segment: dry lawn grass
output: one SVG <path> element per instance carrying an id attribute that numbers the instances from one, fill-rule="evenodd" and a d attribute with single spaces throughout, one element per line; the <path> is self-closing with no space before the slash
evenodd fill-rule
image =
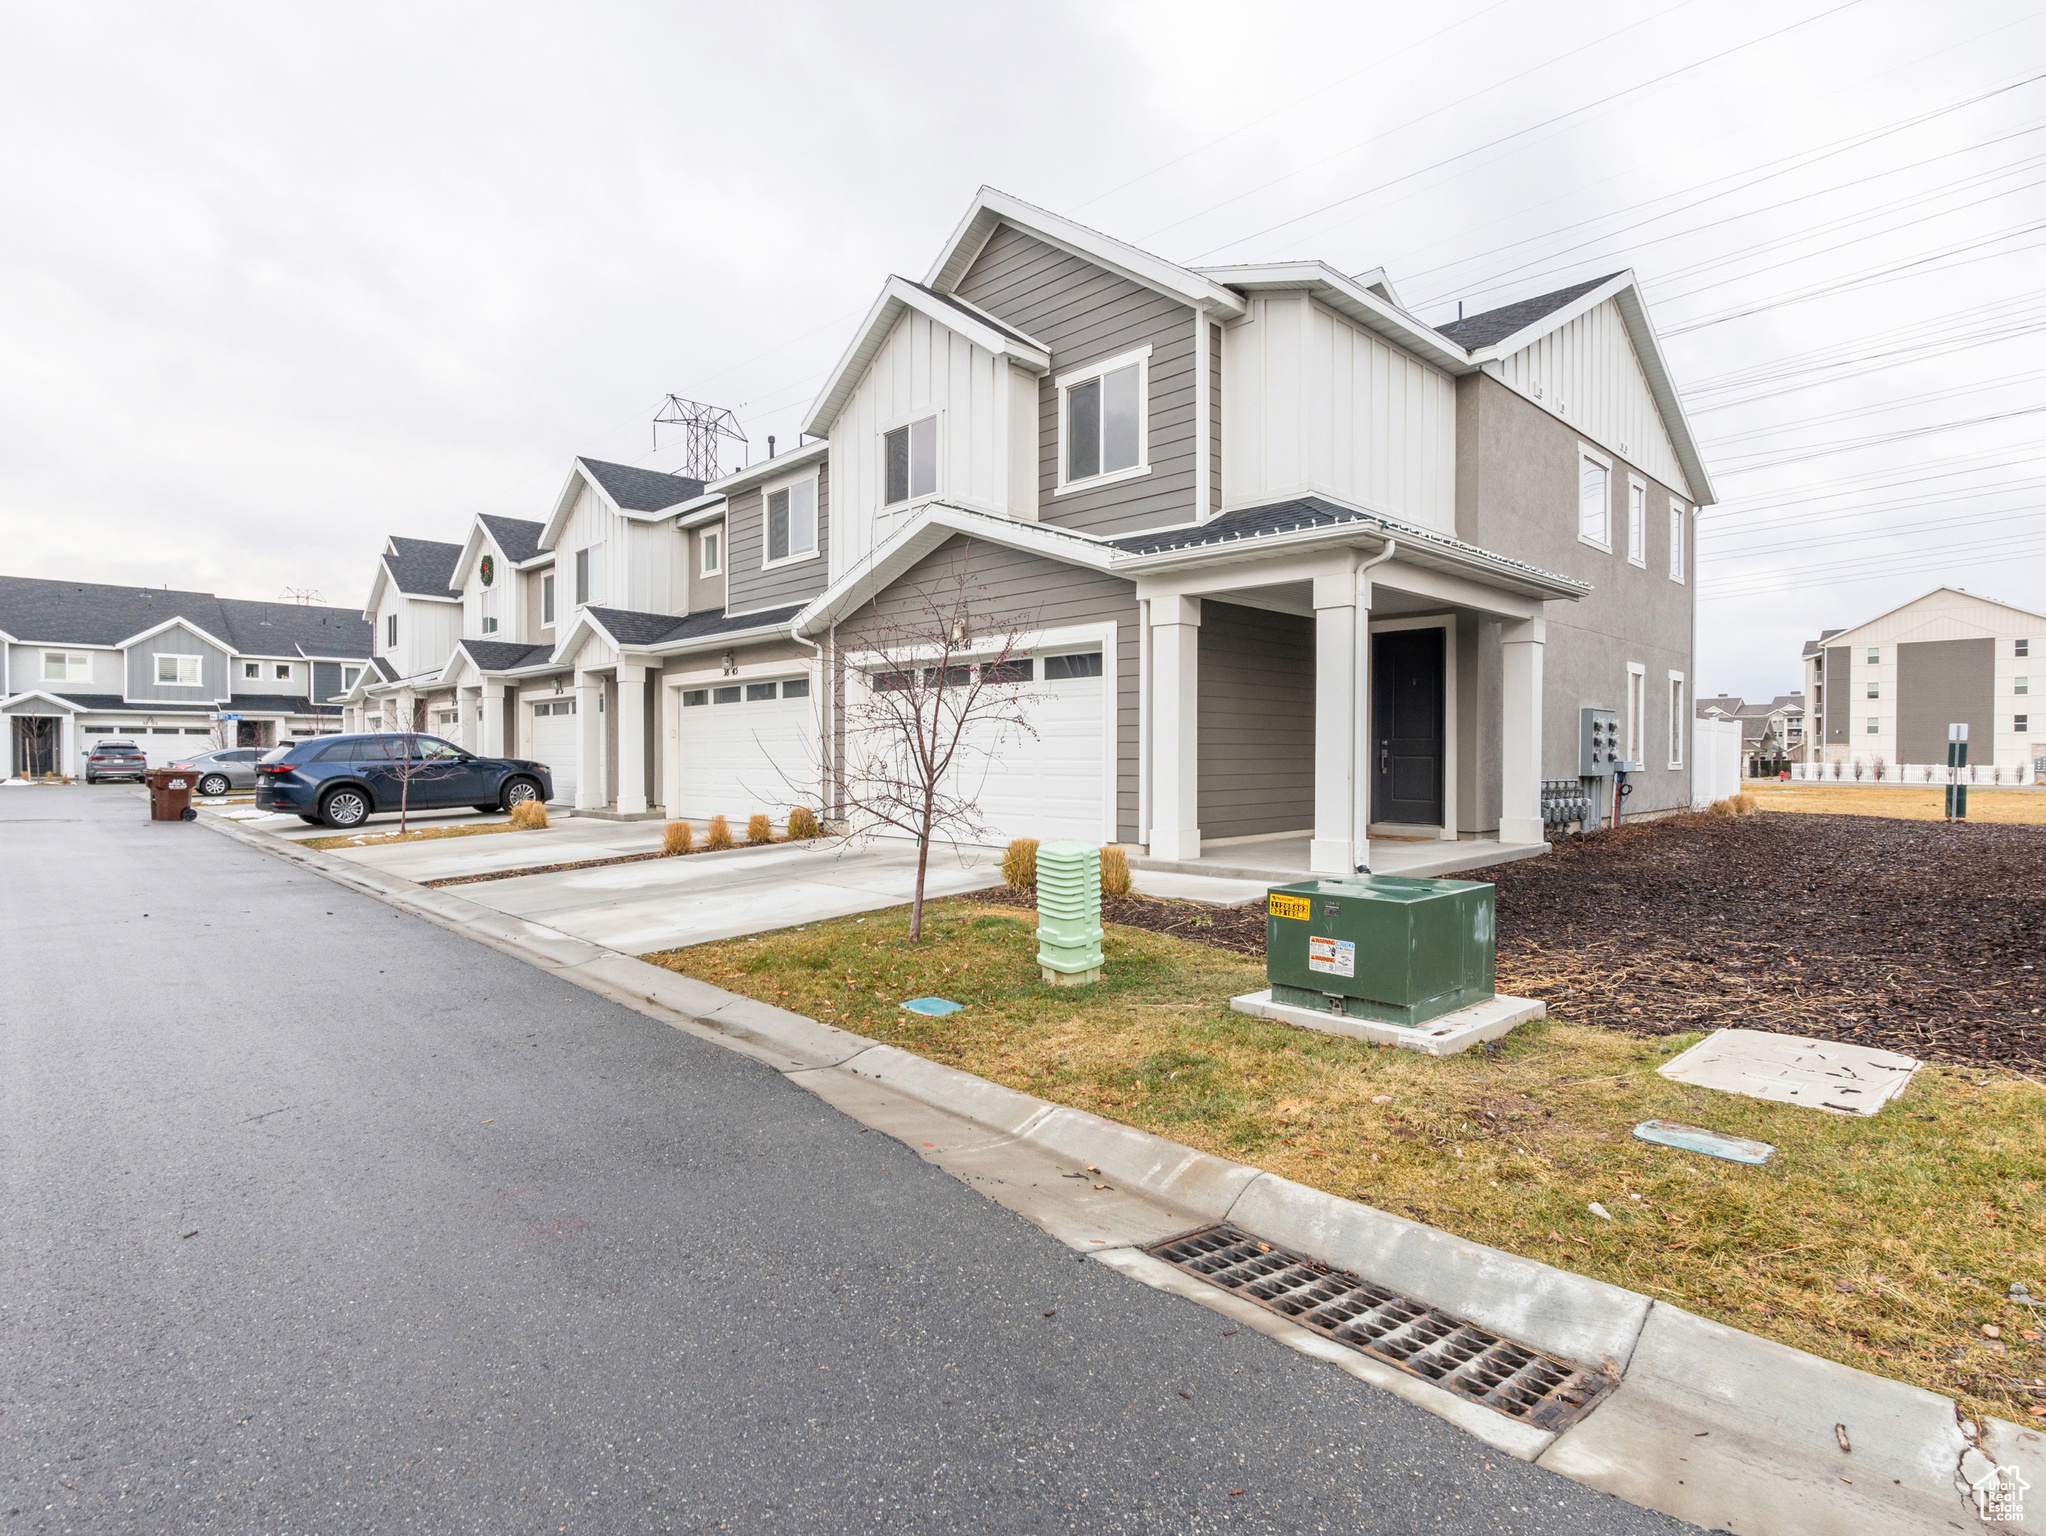
<path id="1" fill-rule="evenodd" d="M 2013 1279 L 2046 1296 L 2042 1233 L 2046 1089 L 2014 1074 L 1927 1067 L 1900 1102 L 1868 1121 L 1751 1101 L 1670 1083 L 1653 1069 L 1699 1035 L 1645 1039 L 1557 1021 L 1522 1029 L 1495 1048 L 1441 1061 L 1233 1014 L 1225 999 L 1264 984 L 1259 962 L 1170 936 L 1111 926 L 1105 943 L 1109 979 L 1097 988 L 1052 990 L 1038 982 L 1030 913 L 964 899 L 932 904 L 926 943 L 910 947 L 900 910 L 646 957 L 679 972 L 825 1020 L 1022 1090 L 1131 1124 L 1300 1182 L 1648 1294 L 1834 1359 L 1943 1391 L 2010 1417 L 2045 1403 L 2045 1373 L 2034 1319 L 2004 1296 Z M 1756 1169 L 1648 1145 L 1631 1137 L 1633 1124 L 1665 1118 L 1775 1143 L 1772 1165 Z M 939 1021 L 901 1011 L 900 1001 L 928 993 L 966 1003 L 967 1011 Z"/>
<path id="2" fill-rule="evenodd" d="M 507 822 L 435 827 L 406 832 L 371 832 L 337 835 L 297 840 L 299 846 L 319 850 L 364 848 L 439 839 L 512 832 L 522 829 Z"/>
<path id="3" fill-rule="evenodd" d="M 1944 820 L 1944 786 L 1858 786 L 1854 784 L 1749 782 L 1743 791 L 1757 798 L 1761 810 L 1882 817 L 1918 820 Z M 2037 825 L 2046 823 L 2046 790 L 1968 786 L 1968 820 L 1980 822 Z"/>

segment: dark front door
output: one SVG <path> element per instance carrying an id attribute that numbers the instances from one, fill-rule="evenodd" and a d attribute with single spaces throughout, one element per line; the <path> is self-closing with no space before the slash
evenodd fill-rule
<path id="1" fill-rule="evenodd" d="M 1445 676 L 1445 631 L 1439 627 L 1382 633 L 1373 637 L 1371 658 L 1373 769 L 1372 821 L 1437 826 L 1444 822 L 1444 765 L 1446 746 Z"/>

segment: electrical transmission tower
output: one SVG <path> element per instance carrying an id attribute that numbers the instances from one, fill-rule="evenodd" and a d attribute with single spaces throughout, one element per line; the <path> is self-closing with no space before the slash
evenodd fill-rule
<path id="1" fill-rule="evenodd" d="M 317 589 L 306 589 L 287 586 L 283 590 L 283 600 L 302 605 L 319 605 L 323 603 L 323 598 Z"/>
<path id="2" fill-rule="evenodd" d="M 707 483 L 720 477 L 720 438 L 728 438 L 744 445 L 748 441 L 734 413 L 729 409 L 684 399 L 671 393 L 654 418 L 654 444 L 658 449 L 658 430 L 661 425 L 679 426 L 685 431 L 685 453 L 680 475 Z"/>

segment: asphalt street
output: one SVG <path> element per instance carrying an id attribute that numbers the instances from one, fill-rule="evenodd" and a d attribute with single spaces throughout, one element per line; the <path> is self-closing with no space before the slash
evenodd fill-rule
<path id="1" fill-rule="evenodd" d="M 194 824 L 152 825 L 132 789 L 0 788 L 0 1532 L 1231 1531 L 1625 1533 L 1690 1530 L 1489 1450 L 1431 1415 L 1084 1258 L 756 1062 L 665 1026 Z"/>

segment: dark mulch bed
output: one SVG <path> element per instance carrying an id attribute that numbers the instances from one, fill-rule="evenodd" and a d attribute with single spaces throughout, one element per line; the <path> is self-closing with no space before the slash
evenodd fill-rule
<path id="1" fill-rule="evenodd" d="M 1734 1026 L 1842 1040 L 1949 1062 L 2039 1068 L 2046 1058 L 2046 827 L 1765 812 L 1738 818 L 1685 815 L 1561 843 L 1547 856 L 1472 873 L 1498 886 L 1499 989 L 1544 999 L 1561 1018 L 1652 1036 Z M 1225 908 L 1110 897 L 1104 918 L 1257 956 L 1264 952 L 1265 919 L 1260 906 Z"/>

